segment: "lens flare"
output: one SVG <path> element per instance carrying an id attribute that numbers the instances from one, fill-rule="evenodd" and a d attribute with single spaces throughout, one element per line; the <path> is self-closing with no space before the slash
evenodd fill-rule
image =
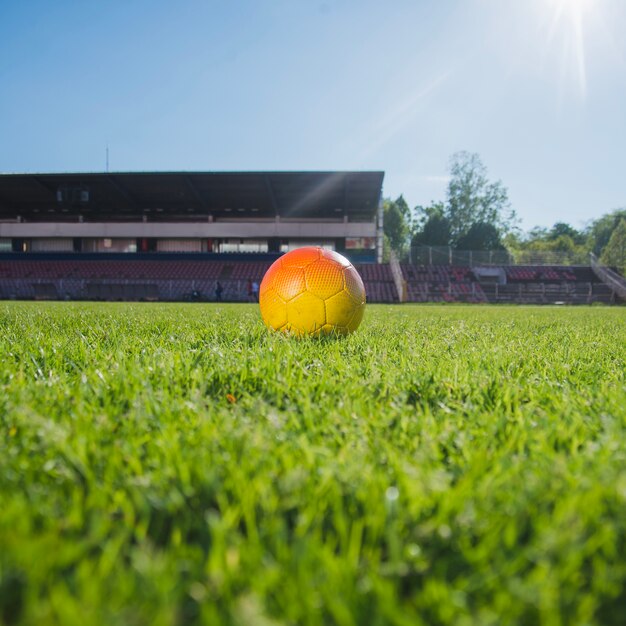
<path id="1" fill-rule="evenodd" d="M 590 15 L 597 7 L 598 0 L 544 0 L 544 4 L 547 4 L 550 12 L 550 22 L 548 38 L 548 42 L 552 44 L 559 40 L 562 45 L 562 72 L 569 78 L 574 80 L 582 98 L 586 98 L 587 90 L 586 55 L 585 50 L 585 30 L 586 22 Z"/>

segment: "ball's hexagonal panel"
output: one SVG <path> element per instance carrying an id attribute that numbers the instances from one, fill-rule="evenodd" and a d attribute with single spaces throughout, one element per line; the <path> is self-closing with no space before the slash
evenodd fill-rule
<path id="1" fill-rule="evenodd" d="M 280 258 L 280 262 L 284 268 L 292 267 L 303 268 L 320 259 L 320 249 L 316 247 L 308 247 L 298 248 L 287 253 Z"/>
<path id="2" fill-rule="evenodd" d="M 352 319 L 348 322 L 347 327 L 347 332 L 354 332 L 358 327 L 362 321 L 365 309 L 365 304 L 363 303 L 356 307 Z"/>
<path id="3" fill-rule="evenodd" d="M 274 289 L 269 288 L 260 294 L 259 300 L 262 317 L 265 324 L 275 330 L 279 330 L 287 324 L 287 305 L 281 297 L 276 293 Z"/>
<path id="4" fill-rule="evenodd" d="M 356 327 L 350 329 L 349 325 L 352 321 L 358 309 L 363 308 L 364 304 L 357 303 L 353 297 L 346 291 L 342 290 L 341 292 L 329 298 L 325 301 L 326 309 L 326 322 L 333 325 L 347 328 L 355 331 Z"/>
<path id="5" fill-rule="evenodd" d="M 305 267 L 306 288 L 320 298 L 325 299 L 337 293 L 343 289 L 344 285 L 343 268 L 333 261 L 322 258 Z"/>
<path id="6" fill-rule="evenodd" d="M 290 301 L 287 306 L 287 318 L 289 329 L 298 334 L 310 334 L 322 328 L 326 322 L 325 307 L 322 300 L 310 292 L 306 291 Z"/>
<path id="7" fill-rule="evenodd" d="M 342 335 L 347 335 L 348 331 L 347 327 L 328 324 L 325 324 L 321 330 L 321 334 L 329 335 L 333 335 L 337 334 Z"/>
<path id="8" fill-rule="evenodd" d="M 346 327 L 338 326 L 334 326 L 330 324 L 324 324 L 321 328 L 310 334 L 310 335 L 315 337 L 326 336 L 345 336 L 349 333 Z"/>
<path id="9" fill-rule="evenodd" d="M 366 299 L 366 295 L 364 285 L 362 280 L 356 269 L 351 265 L 348 267 L 344 268 L 345 287 L 349 294 L 359 303 L 365 303 Z"/>
<path id="10" fill-rule="evenodd" d="M 297 267 L 282 267 L 273 277 L 272 285 L 277 294 L 286 302 L 302 293 L 306 290 L 306 284 L 304 270 Z"/>
<path id="11" fill-rule="evenodd" d="M 344 267 L 348 267 L 352 265 L 347 258 L 340 254 L 334 251 L 329 250 L 321 249 L 321 253 L 322 257 L 330 260 L 334 261 Z"/>

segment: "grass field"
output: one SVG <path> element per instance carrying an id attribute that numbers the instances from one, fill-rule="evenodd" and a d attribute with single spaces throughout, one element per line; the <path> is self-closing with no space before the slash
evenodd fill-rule
<path id="1" fill-rule="evenodd" d="M 626 612 L 626 309 L 440 306 L 369 306 L 359 332 L 344 340 L 295 340 L 265 331 L 254 305 L 205 305 L 22 303 L 0 303 L 0 621 L 6 624 L 255 624 L 493 625 L 625 624 Z"/>

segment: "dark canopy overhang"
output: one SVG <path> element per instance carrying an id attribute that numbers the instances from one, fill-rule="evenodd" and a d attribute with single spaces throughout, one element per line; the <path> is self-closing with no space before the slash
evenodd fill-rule
<path id="1" fill-rule="evenodd" d="M 316 218 L 347 217 L 352 221 L 373 219 L 381 196 L 384 172 L 326 171 L 322 172 L 169 172 L 4 174 L 0 175 L 0 219 L 14 219 L 18 216 L 26 221 L 60 221 L 76 219 L 80 215 L 85 221 L 149 219 L 156 220 L 205 219 L 210 215 L 213 219 L 266 217 Z"/>

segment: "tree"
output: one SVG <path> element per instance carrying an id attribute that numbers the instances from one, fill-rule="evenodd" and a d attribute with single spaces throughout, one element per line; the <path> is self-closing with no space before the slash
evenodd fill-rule
<path id="1" fill-rule="evenodd" d="M 395 206 L 396 205 L 403 217 L 408 229 L 410 230 L 413 222 L 413 213 L 410 208 L 408 204 L 404 198 L 402 194 L 394 201 Z"/>
<path id="2" fill-rule="evenodd" d="M 570 235 L 562 234 L 555 238 L 551 239 L 547 242 L 546 249 L 557 252 L 566 252 L 573 253 L 578 252 L 584 254 L 584 253 L 576 243 L 576 242 Z"/>
<path id="3" fill-rule="evenodd" d="M 459 152 L 452 156 L 450 166 L 451 179 L 448 186 L 446 216 L 450 223 L 452 239 L 456 242 L 469 231 L 474 223 L 492 224 L 501 235 L 511 230 L 516 222 L 516 214 L 510 207 L 507 190 L 500 181 L 489 182 L 487 178 L 487 170 L 477 153 Z"/>
<path id="4" fill-rule="evenodd" d="M 622 218 L 619 222 L 617 226 L 613 231 L 609 240 L 602 254 L 601 261 L 606 265 L 613 267 L 617 267 L 622 274 L 626 276 L 626 218 Z"/>
<path id="5" fill-rule="evenodd" d="M 555 240 L 562 236 L 568 236 L 575 244 L 580 245 L 585 242 L 585 234 L 577 230 L 567 223 L 557 221 L 546 235 L 546 239 Z"/>
<path id="6" fill-rule="evenodd" d="M 413 246 L 449 246 L 451 237 L 450 224 L 445 214 L 445 204 L 438 202 L 425 207 L 421 206 L 416 207 L 416 213 L 417 217 L 414 221 L 414 232 L 411 244 Z"/>
<path id="7" fill-rule="evenodd" d="M 399 196 L 395 201 L 385 200 L 383 208 L 384 210 L 383 227 L 384 233 L 388 239 L 389 244 L 391 248 L 400 258 L 406 254 L 410 231 L 409 226 L 410 210 L 403 196 Z"/>
<path id="8" fill-rule="evenodd" d="M 499 232 L 495 225 L 490 223 L 476 222 L 470 226 L 468 231 L 457 240 L 457 249 L 462 250 L 481 250 L 488 251 L 504 249 Z"/>
<path id="9" fill-rule="evenodd" d="M 418 245 L 437 246 L 448 246 L 451 238 L 451 233 L 450 224 L 446 217 L 442 215 L 432 215 L 424 225 L 423 231 L 419 234 Z"/>
<path id="10" fill-rule="evenodd" d="M 613 232 L 618 226 L 621 220 L 626 218 L 626 209 L 618 209 L 604 215 L 592 223 L 589 229 L 589 246 L 594 254 L 600 257 L 604 249 L 607 245 L 611 237 Z"/>

